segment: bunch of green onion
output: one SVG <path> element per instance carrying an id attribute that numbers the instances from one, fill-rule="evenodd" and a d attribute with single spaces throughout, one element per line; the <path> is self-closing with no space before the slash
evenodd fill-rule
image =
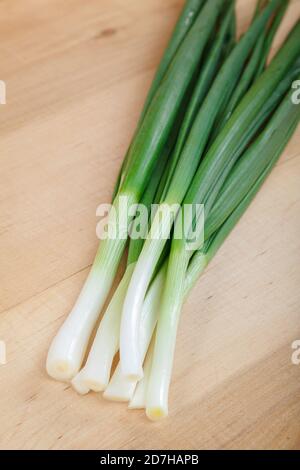
<path id="1" fill-rule="evenodd" d="M 129 402 L 129 408 L 145 408 L 149 419 L 158 419 L 168 415 L 168 400 L 178 324 L 184 300 L 256 195 L 290 140 L 300 120 L 300 108 L 292 100 L 292 82 L 300 78 L 300 21 L 296 24 L 280 49 L 267 67 L 267 61 L 274 37 L 288 7 L 288 0 L 259 0 L 249 30 L 237 42 L 234 0 L 187 0 L 149 91 L 137 128 L 121 169 L 114 193 L 113 204 L 118 218 L 109 218 L 108 223 L 118 225 L 119 237 L 101 241 L 94 263 L 77 302 L 50 346 L 47 361 L 47 373 L 57 380 L 70 381 L 77 393 L 102 392 L 106 399 Z M 156 203 L 156 213 L 143 230 L 144 238 L 130 239 L 130 233 L 139 222 L 138 214 L 130 216 L 120 230 L 120 200 L 125 197 L 128 205 L 141 204 L 149 208 Z M 113 284 L 123 256 L 128 256 L 125 272 L 102 317 L 90 348 L 89 343 Z M 202 208 L 189 219 L 181 239 L 174 236 L 187 205 Z M 194 245 L 189 243 L 194 228 L 205 215 L 205 222 Z M 112 375 L 113 361 L 119 350 L 120 360 Z"/>

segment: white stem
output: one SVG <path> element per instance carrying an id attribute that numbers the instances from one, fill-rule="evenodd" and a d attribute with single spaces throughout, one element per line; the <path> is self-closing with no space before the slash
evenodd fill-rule
<path id="1" fill-rule="evenodd" d="M 107 276 L 107 273 L 91 271 L 89 276 L 73 309 L 53 340 L 49 349 L 46 366 L 48 374 L 56 380 L 67 381 L 71 380 L 80 369 L 88 344 L 93 329 L 98 318 L 99 313 L 107 296 L 111 286 L 111 276 Z"/>
<path id="2" fill-rule="evenodd" d="M 119 402 L 128 402 L 131 398 L 133 396 L 137 381 L 132 381 L 126 377 L 123 376 L 121 369 L 120 362 L 119 362 L 111 379 L 106 389 L 103 394 L 103 397 L 108 400 Z"/>
<path id="3" fill-rule="evenodd" d="M 140 330 L 140 347 L 142 362 L 144 361 L 157 321 L 157 317 L 163 291 L 166 271 L 166 264 L 160 271 L 151 285 L 145 299 L 142 311 Z M 107 399 L 115 401 L 129 401 L 132 397 L 138 380 L 131 380 L 123 374 L 119 363 L 103 395 Z"/>
<path id="4" fill-rule="evenodd" d="M 139 344 L 139 337 L 142 309 L 145 297 L 158 262 L 171 229 L 174 216 L 171 205 L 161 205 L 165 212 L 163 219 L 161 210 L 158 210 L 155 216 L 147 239 L 138 260 L 132 276 L 124 303 L 121 322 L 120 345 L 120 360 L 123 375 L 127 376 L 131 380 L 140 380 L 143 376 L 143 371 L 142 366 L 143 362 Z"/>
<path id="5" fill-rule="evenodd" d="M 154 349 L 154 337 L 153 337 L 147 353 L 146 358 L 144 364 L 144 374 L 143 379 L 138 382 L 136 387 L 132 398 L 128 406 L 129 409 L 142 409 L 146 408 L 146 401 L 148 385 L 149 383 L 152 364 Z"/>
<path id="6" fill-rule="evenodd" d="M 168 415 L 168 395 L 174 358 L 174 355 L 178 325 L 183 302 L 205 269 L 208 263 L 208 259 L 201 251 L 196 252 L 189 264 L 187 272 L 183 281 L 181 274 L 185 272 L 187 259 L 183 253 L 177 253 L 175 250 L 175 254 L 171 252 L 161 308 L 157 328 L 150 378 L 147 386 L 146 409 L 147 416 L 152 420 L 157 420 Z"/>
<path id="7" fill-rule="evenodd" d="M 184 295 L 184 289 L 188 258 L 184 250 L 171 251 L 162 303 L 157 326 L 156 338 L 151 373 L 148 387 L 146 405 L 146 413 L 150 420 L 158 420 L 168 415 L 168 395 L 174 358 L 177 331 Z"/>
<path id="8" fill-rule="evenodd" d="M 75 389 L 82 387 L 97 392 L 104 391 L 108 384 L 113 360 L 119 348 L 120 329 L 120 325 L 123 303 L 131 276 L 135 265 L 131 264 L 127 269 L 100 323 L 85 365 L 72 381 Z"/>
<path id="9" fill-rule="evenodd" d="M 126 244 L 126 225 L 123 224 L 123 210 L 124 204 L 120 210 L 120 197 L 125 198 L 126 203 L 129 205 L 135 202 L 135 198 L 132 196 L 121 195 L 116 198 L 115 204 L 108 220 L 108 226 L 115 228 L 116 237 L 111 237 L 101 242 L 92 268 L 76 303 L 74 307 L 52 342 L 48 354 L 46 367 L 49 375 L 57 380 L 68 381 L 72 379 L 78 372 L 82 364 L 88 345 L 90 337 L 113 283 L 116 272 Z"/>
<path id="10" fill-rule="evenodd" d="M 71 381 L 72 386 L 77 393 L 81 395 L 85 395 L 89 393 L 90 392 L 90 388 L 85 385 L 82 379 L 82 375 L 80 371 Z"/>
<path id="11" fill-rule="evenodd" d="M 140 346 L 142 354 L 142 360 L 144 361 L 158 317 L 159 310 L 162 294 L 165 287 L 165 278 L 167 266 L 164 266 L 153 282 L 148 292 L 143 306 L 142 315 L 140 337 Z M 108 400 L 126 402 L 131 399 L 135 390 L 138 381 L 131 381 L 122 374 L 121 368 L 119 363 L 115 371 L 103 396 Z M 186 297 L 205 268 L 207 264 L 206 258 L 199 251 L 195 256 L 189 266 L 184 285 L 184 295 Z"/>

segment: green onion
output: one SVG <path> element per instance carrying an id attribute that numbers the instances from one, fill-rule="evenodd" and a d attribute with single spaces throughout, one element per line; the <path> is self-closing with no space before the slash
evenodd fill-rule
<path id="1" fill-rule="evenodd" d="M 281 24 L 281 22 L 285 14 L 289 4 L 291 0 L 283 0 L 281 5 L 278 9 L 271 25 L 268 32 L 265 42 L 264 46 L 264 50 L 261 62 L 257 70 L 255 75 L 255 79 L 260 76 L 266 66 L 267 61 L 271 48 L 274 38 Z"/>
<path id="2" fill-rule="evenodd" d="M 277 54 L 268 68 L 264 73 L 256 82 L 247 94 L 209 151 L 199 168 L 195 176 L 190 189 L 185 199 L 184 203 L 189 204 L 198 204 L 205 203 L 206 217 L 218 194 L 220 185 L 225 181 L 245 144 L 245 137 L 249 132 L 249 125 L 254 122 L 265 103 L 270 97 L 275 89 L 298 57 L 300 52 L 300 22 L 295 27 L 284 45 Z"/>
<path id="3" fill-rule="evenodd" d="M 119 336 L 121 316 L 123 304 L 126 293 L 136 261 L 142 248 L 143 242 L 143 237 L 147 232 L 147 227 L 141 227 L 141 238 L 131 238 L 130 240 L 128 257 L 126 270 L 102 318 L 98 328 L 85 365 L 72 380 L 73 388 L 80 394 L 86 394 L 90 391 L 99 392 L 105 390 L 108 384 L 112 367 L 113 359 L 119 348 Z M 164 174 L 168 157 L 173 145 L 173 137 L 170 142 L 158 163 L 153 173 L 149 184 L 141 200 L 141 203 L 148 211 L 155 200 L 155 196 L 161 179 Z M 136 229 L 137 219 L 134 219 L 132 230 Z"/>
<path id="4" fill-rule="evenodd" d="M 278 141 L 278 146 L 276 150 L 274 148 L 274 155 L 266 167 L 245 198 L 241 201 L 239 205 L 232 213 L 217 232 L 208 241 L 208 247 L 206 255 L 207 261 L 210 262 L 217 252 L 227 237 L 233 229 L 248 207 L 277 162 L 289 140 L 293 135 L 300 121 L 300 114 L 298 109 L 298 116 L 286 131 L 286 134 L 282 140 Z M 281 137 L 280 133 L 277 134 Z"/>
<path id="5" fill-rule="evenodd" d="M 272 123 L 249 150 L 249 156 L 238 163 L 235 169 L 235 179 L 242 182 L 249 173 L 249 162 L 254 163 L 252 170 L 256 176 L 257 180 L 254 185 L 248 184 L 244 189 L 245 194 L 250 187 L 249 193 L 242 199 L 237 207 L 228 218 L 205 244 L 203 250 L 196 252 L 190 261 L 184 285 L 184 298 L 186 298 L 202 273 L 248 206 L 258 191 L 278 159 L 287 142 L 292 135 L 295 128 L 295 124 L 299 118 L 299 112 L 295 106 L 291 113 L 291 102 L 286 100 L 280 112 L 275 115 Z M 144 378 L 139 382 L 132 382 L 122 375 L 119 364 L 104 395 L 108 399 L 120 401 L 130 401 L 129 408 L 138 408 L 145 407 L 146 399 L 146 393 L 150 377 L 149 362 L 152 362 L 152 350 L 148 350 L 147 357 L 144 367 Z M 142 334 L 140 340 L 140 346 L 143 361 L 153 333 L 158 309 L 156 296 L 147 294 L 142 317 Z M 231 187 L 232 207 L 236 207 L 237 203 L 235 196 L 236 186 L 231 184 L 234 178 L 230 177 L 226 183 L 226 187 Z M 162 282 L 165 275 L 165 267 L 153 284 L 157 286 Z M 258 159 L 254 160 L 254 155 L 260 155 L 264 155 L 264 165 Z M 220 196 L 224 201 L 224 194 L 228 191 L 224 189 Z M 281 127 L 281 121 L 285 122 L 285 127 Z M 147 315 L 152 320 L 147 323 Z M 261 175 L 261 169 L 266 166 Z M 244 172 L 240 169 L 244 165 Z M 287 122 L 291 123 L 290 129 Z M 292 82 L 291 76 L 289 86 Z"/>
<path id="6" fill-rule="evenodd" d="M 91 390 L 97 392 L 105 390 L 108 384 L 110 376 L 113 359 L 119 348 L 119 338 L 120 320 L 124 298 L 130 281 L 134 265 L 127 267 L 126 273 L 120 283 L 105 313 L 102 318 L 95 337 L 85 365 L 77 375 L 73 378 L 72 383 L 77 392 L 83 394 L 82 389 L 87 393 Z"/>
<path id="7" fill-rule="evenodd" d="M 146 112 L 158 89 L 167 71 L 179 48 L 187 34 L 193 25 L 203 6 L 205 0 L 188 0 L 185 5 L 173 32 L 170 40 L 157 71 L 148 94 L 142 114 L 142 120 L 145 116 Z"/>
<path id="8" fill-rule="evenodd" d="M 226 180 L 226 184 L 222 189 L 214 206 L 205 224 L 205 239 L 209 238 L 220 226 L 227 218 L 234 207 L 238 205 L 246 194 L 249 192 L 252 186 L 268 164 L 271 157 L 278 151 L 281 155 L 280 138 L 285 142 L 286 126 L 282 126 L 282 115 L 286 116 L 294 122 L 294 117 L 290 109 L 292 107 L 297 111 L 296 107 L 291 102 L 289 98 L 285 104 L 285 109 L 282 105 L 281 113 L 277 112 L 272 119 L 270 124 L 254 145 L 251 146 L 246 156 L 239 160 Z M 268 147 L 268 153 L 264 150 Z M 261 156 L 258 159 L 257 155 Z M 284 113 L 286 107 L 286 113 Z"/>
<path id="9" fill-rule="evenodd" d="M 165 263 L 157 274 L 150 287 L 143 305 L 139 333 L 139 346 L 142 358 L 145 358 L 158 317 L 159 307 L 163 292 L 167 265 Z M 122 374 L 120 363 L 119 363 L 103 395 L 107 399 L 115 401 L 128 401 L 132 398 L 137 382 L 129 379 Z"/>
<path id="10" fill-rule="evenodd" d="M 105 399 L 129 402 L 129 408 L 145 408 L 148 418 L 156 420 L 168 415 L 168 399 L 178 327 L 183 303 L 195 284 L 251 203 L 278 160 L 300 121 L 300 107 L 294 104 L 292 82 L 300 79 L 300 20 L 295 26 L 267 69 L 266 64 L 273 41 L 290 0 L 258 0 L 252 23 L 240 40 L 236 41 L 235 0 L 187 0 L 156 73 L 115 187 L 113 202 L 106 226 L 108 237 L 101 242 L 94 262 L 76 304 L 52 342 L 47 356 L 47 373 L 56 379 L 70 382 L 78 394 L 85 395 L 91 391 L 102 392 Z M 112 286 L 122 257 L 126 252 L 127 258 L 125 272 L 104 313 L 97 329 L 93 331 Z M 120 360 L 111 377 L 112 364 L 120 349 Z M 87 347 L 93 335 L 93 341 L 87 356 Z M 205 216 L 205 224 L 197 227 Z"/>
<path id="11" fill-rule="evenodd" d="M 119 213 L 122 202 L 126 201 L 128 209 L 133 205 L 138 203 L 145 190 L 156 163 L 171 133 L 172 129 L 202 56 L 205 47 L 217 20 L 219 14 L 224 4 L 224 0 L 210 0 L 203 8 L 178 49 L 158 90 L 150 104 L 143 121 L 140 125 L 130 148 L 128 157 L 130 162 L 129 168 L 121 185 L 113 205 L 114 210 L 109 214 L 108 225 L 117 229 L 119 235 L 114 239 L 108 238 L 100 244 L 93 266 L 79 297 L 72 311 L 51 344 L 47 359 L 47 370 L 50 376 L 57 379 L 64 380 L 72 379 L 79 372 L 88 344 L 89 338 L 110 290 L 126 245 L 128 230 L 131 219 L 122 222 L 123 214 Z"/>
<path id="12" fill-rule="evenodd" d="M 229 42 L 232 42 L 231 31 L 233 20 L 235 16 L 233 3 L 231 4 L 215 40 L 212 45 L 208 53 L 207 61 L 204 65 L 192 96 L 181 127 L 172 159 L 171 166 L 168 172 L 168 177 L 165 183 L 164 191 L 161 198 L 162 200 L 166 197 L 179 160 L 186 141 L 197 113 L 208 91 L 222 61 L 224 43 L 226 43 L 226 38 L 229 34 Z"/>
<path id="13" fill-rule="evenodd" d="M 225 0 L 211 0 L 206 3 L 186 37 L 170 65 L 169 69 L 156 94 L 140 127 L 137 135 L 131 147 L 130 152 L 133 156 L 130 168 L 121 187 L 123 192 L 137 194 L 138 198 L 144 190 L 147 182 L 147 176 L 153 167 L 156 159 L 165 143 L 171 127 L 175 120 L 181 104 L 187 91 L 197 67 L 198 66 L 211 33 L 215 25 Z"/>
<path id="14" fill-rule="evenodd" d="M 129 403 L 128 408 L 131 409 L 141 409 L 146 408 L 147 391 L 148 389 L 151 373 L 152 364 L 154 351 L 155 339 L 155 335 L 154 335 L 150 344 L 143 367 L 144 375 L 142 379 L 137 383 L 135 388 L 134 393 Z"/>
<path id="15" fill-rule="evenodd" d="M 198 274 L 202 272 L 207 263 L 211 260 L 252 200 L 279 157 L 294 131 L 300 119 L 300 108 L 292 104 L 290 92 L 265 129 L 237 164 L 225 183 L 224 190 L 220 192 L 219 201 L 225 204 L 224 213 L 229 214 L 228 218 L 205 245 L 205 249 L 197 253 Z M 171 250 L 165 288 L 157 328 L 155 347 L 152 363 L 152 368 L 147 397 L 147 414 L 150 419 L 158 419 L 168 414 L 168 394 L 172 368 L 178 324 L 184 296 L 185 275 L 191 255 L 178 248 L 178 241 L 174 239 Z M 235 191 L 239 192 L 240 197 L 236 197 Z M 249 176 L 249 185 L 245 175 Z"/>
<path id="16" fill-rule="evenodd" d="M 179 18 L 158 68 L 147 96 L 139 121 L 138 127 L 142 122 L 149 107 L 169 67 L 185 37 L 191 28 L 200 12 L 204 2 L 204 0 L 187 0 Z M 129 151 L 128 151 L 121 168 L 113 194 L 113 199 L 115 199 L 120 187 L 121 182 L 123 182 L 130 166 Z"/>
<path id="17" fill-rule="evenodd" d="M 142 367 L 138 347 L 138 328 L 142 305 L 149 285 L 171 229 L 174 220 L 178 212 L 178 206 L 174 211 L 174 204 L 180 205 L 191 183 L 207 142 L 219 110 L 224 102 L 233 90 L 249 54 L 255 43 L 257 36 L 264 28 L 281 0 L 273 0 L 257 19 L 234 49 L 219 72 L 196 118 L 183 150 L 165 200 L 161 205 L 161 209 L 166 215 L 161 218 L 161 211 L 158 210 L 153 222 L 150 233 L 145 243 L 132 277 L 125 300 L 122 314 L 120 343 L 121 361 L 123 373 L 132 378 L 138 379 L 142 378 Z M 272 79 L 268 88 L 268 94 L 276 85 L 276 80 Z M 247 128 L 251 122 L 253 115 L 247 121 Z M 258 106 L 264 99 L 268 96 L 262 96 Z M 209 156 L 204 159 L 204 165 L 207 159 Z M 254 113 L 258 111 L 257 105 Z M 247 106 L 252 107 L 251 102 Z"/>
<path id="18" fill-rule="evenodd" d="M 231 116 L 239 103 L 252 84 L 261 74 L 266 64 L 267 59 L 274 36 L 281 23 L 289 2 L 288 0 L 282 0 L 283 5 L 281 5 L 277 12 L 276 12 L 270 29 L 268 25 L 258 38 L 257 42 L 252 52 L 247 65 L 234 92 L 229 101 L 221 112 L 218 118 L 218 123 L 211 137 L 211 142 L 213 142 Z M 257 18 L 263 2 L 258 2 L 257 10 L 253 22 Z"/>
<path id="19" fill-rule="evenodd" d="M 266 5 L 268 1 L 269 0 L 258 0 L 256 6 L 254 13 L 253 19 L 252 22 L 254 22 L 261 12 L 261 11 Z"/>

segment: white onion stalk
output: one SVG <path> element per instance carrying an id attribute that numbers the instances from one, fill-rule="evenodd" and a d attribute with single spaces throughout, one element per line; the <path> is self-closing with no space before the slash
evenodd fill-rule
<path id="1" fill-rule="evenodd" d="M 170 258 L 163 297 L 158 319 L 155 344 L 150 377 L 148 384 L 146 403 L 146 413 L 149 419 L 156 420 L 160 419 L 168 415 L 168 394 L 173 364 L 177 332 L 180 315 L 184 299 L 194 284 L 195 281 L 203 271 L 207 264 L 207 259 L 200 252 L 196 254 L 196 260 L 198 264 L 192 262 L 191 269 L 186 272 L 189 259 L 189 255 L 185 252 L 175 250 L 175 252 L 171 251 Z"/>
<path id="2" fill-rule="evenodd" d="M 132 381 L 126 377 L 122 375 L 120 362 L 119 362 L 109 383 L 106 389 L 103 394 L 103 398 L 110 401 L 119 402 L 128 402 L 132 397 L 134 393 L 136 387 L 137 381 Z"/>
<path id="3" fill-rule="evenodd" d="M 101 242 L 94 262 L 85 284 L 73 309 L 63 324 L 53 340 L 48 353 L 46 366 L 48 374 L 56 380 L 66 381 L 70 381 L 79 371 L 83 361 L 91 334 L 106 300 L 113 283 L 126 243 L 126 235 L 128 231 L 126 224 L 127 220 L 122 223 L 119 205 L 120 204 L 119 197 L 117 197 L 114 205 L 116 212 L 112 212 L 107 222 L 111 227 L 115 227 L 118 235 L 116 238 L 107 238 Z M 123 195 L 124 200 L 129 206 L 135 202 L 135 197 L 128 197 Z"/>
<path id="4" fill-rule="evenodd" d="M 119 348 L 119 344 L 120 324 L 123 304 L 126 293 L 134 267 L 134 263 L 127 267 L 123 277 L 100 323 L 85 365 L 77 375 L 73 378 L 72 383 L 75 390 L 82 394 L 81 389 L 99 392 L 105 390 L 108 384 L 110 376 L 113 359 Z"/>
<path id="5" fill-rule="evenodd" d="M 122 374 L 132 381 L 139 381 L 143 376 L 143 359 L 140 353 L 139 337 L 140 331 L 139 329 L 141 321 L 142 309 L 146 294 L 158 262 L 170 233 L 175 216 L 174 211 L 172 206 L 167 204 L 161 204 L 154 218 L 150 231 L 138 260 L 130 282 L 124 303 L 122 315 L 120 337 L 120 361 L 122 370 Z"/>
<path id="6" fill-rule="evenodd" d="M 159 275 L 155 278 L 148 292 L 143 306 L 142 317 L 143 321 L 141 322 L 140 343 L 141 352 L 143 352 L 142 359 L 144 361 L 153 333 L 157 321 L 162 294 L 165 287 L 164 283 L 167 267 L 165 263 L 164 272 L 160 271 Z M 108 386 L 103 395 L 107 400 L 126 402 L 131 400 L 138 382 L 130 380 L 122 374 L 120 363 L 119 363 L 110 381 Z M 184 292 L 185 299 L 190 292 L 207 265 L 207 261 L 200 251 L 195 254 L 190 262 L 185 281 Z M 163 278 L 157 278 L 163 275 Z"/>
<path id="7" fill-rule="evenodd" d="M 140 353 L 143 363 L 157 322 L 157 317 L 163 292 L 166 270 L 166 266 L 165 264 L 152 283 L 146 296 L 143 306 L 141 320 L 139 340 L 140 342 Z M 103 397 L 109 400 L 127 402 L 132 398 L 138 380 L 131 380 L 122 374 L 120 361 L 103 395 Z"/>
<path id="8" fill-rule="evenodd" d="M 73 388 L 77 393 L 81 395 L 85 395 L 89 393 L 90 392 L 90 388 L 89 387 L 85 385 L 84 380 L 82 380 L 81 374 L 81 370 L 72 380 L 71 383 Z"/>
<path id="9" fill-rule="evenodd" d="M 147 391 L 150 378 L 154 348 L 154 342 L 155 336 L 154 334 L 148 350 L 144 364 L 144 374 L 143 378 L 137 384 L 133 396 L 130 401 L 128 407 L 130 409 L 142 409 L 146 408 L 146 403 Z"/>

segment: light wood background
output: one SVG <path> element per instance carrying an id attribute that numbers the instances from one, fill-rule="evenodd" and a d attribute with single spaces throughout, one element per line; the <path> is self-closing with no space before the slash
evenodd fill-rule
<path id="1" fill-rule="evenodd" d="M 300 203 L 300 128 L 258 197 L 195 289 L 185 307 L 179 333 L 170 403 L 171 415 L 165 422 L 154 424 L 148 422 L 142 412 L 128 412 L 125 406 L 107 402 L 95 394 L 80 398 L 66 385 L 50 380 L 45 373 L 45 358 L 50 341 L 72 306 L 86 276 L 97 246 L 95 209 L 99 203 L 109 201 L 115 179 L 153 74 L 183 1 L 174 0 L 2 0 L 0 4 L 0 79 L 7 83 L 7 104 L 0 107 L 1 128 L 0 229 L 0 339 L 7 344 L 7 364 L 0 367 L 0 448 L 5 449 L 192 449 L 205 448 L 232 449 L 300 448 L 300 368 L 291 363 L 292 342 L 300 337 L 300 219 L 299 215 Z M 300 14 L 300 0 L 293 0 L 275 43 L 276 48 Z M 254 0 L 239 0 L 238 5 L 240 31 L 248 26 L 254 7 Z"/>

